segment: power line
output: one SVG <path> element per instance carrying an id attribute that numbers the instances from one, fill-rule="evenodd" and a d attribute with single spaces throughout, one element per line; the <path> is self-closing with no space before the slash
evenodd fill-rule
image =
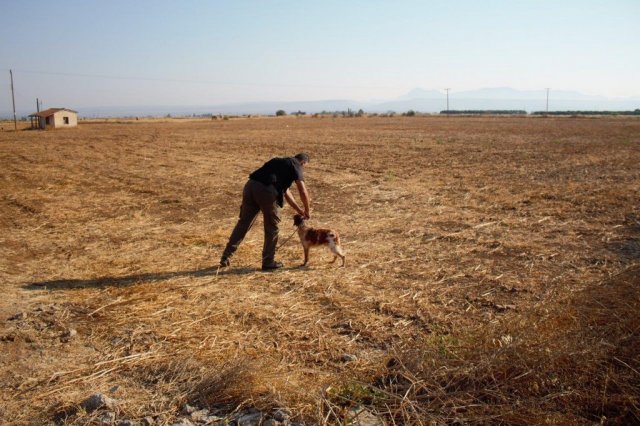
<path id="1" fill-rule="evenodd" d="M 447 114 L 449 111 L 449 92 L 450 88 L 445 88 L 446 94 L 446 103 L 447 107 L 446 108 Z"/>
<path id="2" fill-rule="evenodd" d="M 16 115 L 15 98 L 14 92 L 13 73 L 11 69 L 9 70 L 10 74 L 11 85 L 12 99 L 13 108 L 14 124 L 15 130 L 17 133 L 17 119 Z"/>
<path id="3" fill-rule="evenodd" d="M 549 92 L 550 88 L 546 88 L 546 111 L 547 115 L 549 111 Z"/>
<path id="4" fill-rule="evenodd" d="M 157 78 L 130 76 L 95 74 L 76 73 L 49 71 L 44 71 L 18 69 L 14 70 L 23 73 L 72 77 L 91 78 L 117 80 L 139 81 L 179 83 L 204 84 L 227 86 L 260 87 L 281 87 L 304 88 L 320 88 L 324 89 L 328 88 L 345 89 L 382 89 L 407 90 L 407 87 L 393 86 L 352 86 L 330 85 L 300 84 L 273 84 L 243 83 L 215 80 L 177 79 Z"/>

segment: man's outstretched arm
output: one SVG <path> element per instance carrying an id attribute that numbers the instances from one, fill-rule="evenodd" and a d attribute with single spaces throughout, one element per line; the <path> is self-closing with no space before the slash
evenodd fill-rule
<path id="1" fill-rule="evenodd" d="M 296 185 L 302 201 L 304 209 L 300 208 L 295 199 L 288 188 L 285 194 L 285 198 L 288 204 L 301 215 L 308 219 L 310 216 L 310 198 L 306 189 L 306 187 L 303 181 L 296 181 Z"/>

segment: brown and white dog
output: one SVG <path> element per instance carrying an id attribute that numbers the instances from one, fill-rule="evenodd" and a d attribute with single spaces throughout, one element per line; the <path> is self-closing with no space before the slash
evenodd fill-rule
<path id="1" fill-rule="evenodd" d="M 306 226 L 304 217 L 297 213 L 294 217 L 294 225 L 298 227 L 298 232 L 304 251 L 304 261 L 303 266 L 307 265 L 309 258 L 309 248 L 316 247 L 325 246 L 329 248 L 334 255 L 333 260 L 329 263 L 334 263 L 339 256 L 342 261 L 342 267 L 345 267 L 345 255 L 340 243 L 339 235 L 336 230 L 326 229 L 316 229 Z"/>

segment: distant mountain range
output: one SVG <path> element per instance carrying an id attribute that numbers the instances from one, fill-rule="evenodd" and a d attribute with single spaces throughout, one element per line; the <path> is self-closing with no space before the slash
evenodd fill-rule
<path id="1" fill-rule="evenodd" d="M 529 112 L 546 110 L 546 90 L 521 90 L 505 87 L 499 87 L 449 93 L 449 109 L 454 110 L 524 110 Z M 549 90 L 549 111 L 568 110 L 633 110 L 640 107 L 640 97 L 618 98 L 611 98 L 587 95 L 574 91 Z M 446 109 L 446 93 L 438 91 L 417 88 L 396 100 L 380 103 L 374 106 L 378 111 L 389 110 L 400 112 L 411 110 L 423 112 L 438 112 Z"/>
<path id="2" fill-rule="evenodd" d="M 271 115 L 281 109 L 289 113 L 300 111 L 310 114 L 325 111 L 330 112 L 362 109 L 369 113 L 405 112 L 410 110 L 429 113 L 439 112 L 446 109 L 446 93 L 439 91 L 416 88 L 394 100 L 370 102 L 363 102 L 348 100 L 336 100 L 285 102 L 256 102 L 225 104 L 204 106 L 150 106 L 128 107 L 96 107 L 74 108 L 73 104 L 66 107 L 78 109 L 80 117 L 163 116 L 169 114 L 176 116 L 211 114 L 235 115 L 250 114 Z M 546 110 L 546 90 L 521 90 L 505 87 L 499 87 L 457 92 L 453 91 L 449 92 L 449 109 L 454 110 L 524 110 L 530 112 Z M 640 97 L 614 98 L 587 95 L 574 91 L 549 90 L 549 111 L 572 110 L 634 110 L 640 107 Z"/>
<path id="3" fill-rule="evenodd" d="M 484 88 L 475 90 L 458 92 L 450 92 L 450 98 L 469 99 L 510 100 L 521 99 L 546 101 L 546 90 L 519 90 L 507 87 L 499 87 L 497 88 Z M 607 97 L 586 95 L 575 91 L 549 90 L 550 99 L 565 100 L 582 100 L 586 101 L 603 100 L 607 100 Z M 434 98 L 441 99 L 447 95 L 443 92 L 417 88 L 400 98 L 405 99 L 425 99 Z"/>

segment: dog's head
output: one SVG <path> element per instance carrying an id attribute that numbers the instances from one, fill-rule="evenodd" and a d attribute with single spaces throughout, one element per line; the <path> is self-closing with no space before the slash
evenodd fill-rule
<path id="1" fill-rule="evenodd" d="M 294 222 L 294 226 L 296 226 L 298 227 L 304 224 L 305 220 L 303 216 L 299 214 L 297 214 L 293 216 Z"/>

